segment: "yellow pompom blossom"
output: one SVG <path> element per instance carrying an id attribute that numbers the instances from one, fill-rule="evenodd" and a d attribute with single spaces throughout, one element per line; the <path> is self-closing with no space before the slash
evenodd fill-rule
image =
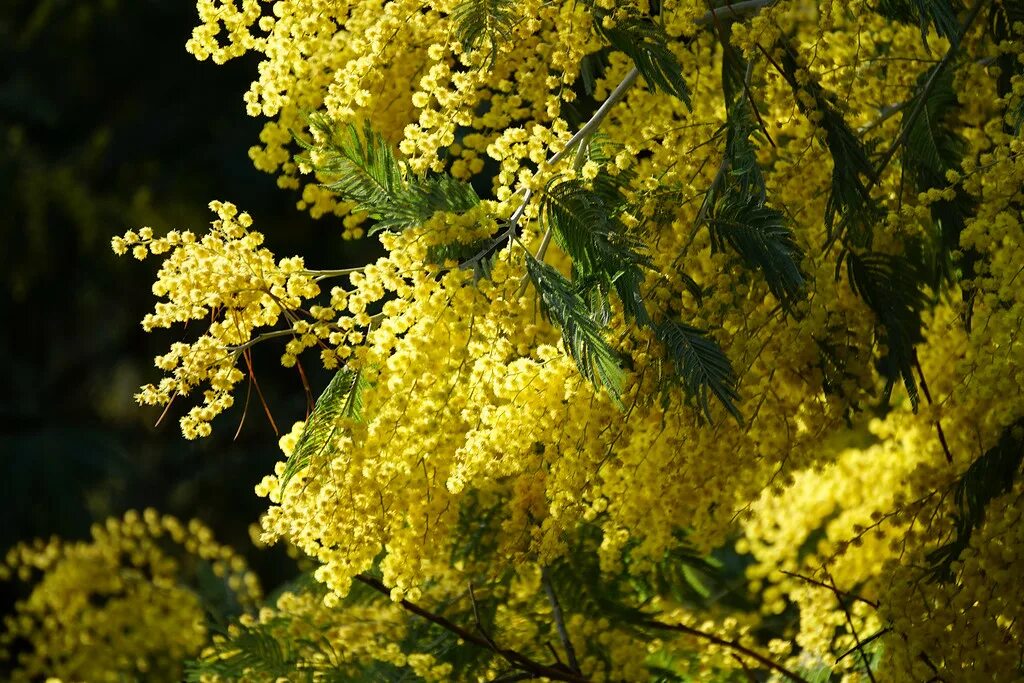
<path id="1" fill-rule="evenodd" d="M 245 97 L 251 115 L 271 118 L 251 152 L 256 167 L 278 174 L 282 188 L 301 189 L 300 208 L 341 217 L 344 237 L 358 237 L 368 219 L 393 228 L 379 233 L 386 255 L 360 269 L 306 270 L 302 257 L 276 259 L 233 205 L 214 203 L 218 218 L 206 235 L 131 231 L 113 242 L 117 253 L 165 256 L 153 293 L 163 299 L 143 322 L 147 329 L 193 320 L 211 321 L 194 342 L 175 344 L 156 364 L 169 374 L 141 391 L 141 403 L 164 404 L 203 387 L 203 405 L 193 408 L 181 423 L 187 437 L 209 434 L 211 419 L 231 406 L 238 366 L 252 344 L 288 336 L 281 362 L 288 367 L 314 346 L 326 368 L 350 374 L 346 400 L 299 422 L 280 442 L 286 457 L 255 489 L 271 506 L 262 520 L 264 542 L 283 539 L 316 560 L 315 577 L 329 592 L 317 602 L 291 595 L 248 625 L 311 622 L 375 573 L 392 603 L 340 611 L 371 623 L 359 640 L 336 613 L 323 614 L 337 664 L 364 660 L 407 666 L 429 681 L 461 676 L 431 654 L 390 647 L 408 636 L 396 605 L 461 604 L 478 612 L 471 586 L 498 586 L 490 597 L 502 646 L 545 659 L 543 639 L 573 637 L 577 662 L 563 668 L 586 680 L 643 680 L 658 665 L 703 681 L 768 669 L 777 677 L 824 667 L 847 680 L 1015 680 L 1024 643 L 1015 603 L 1020 484 L 993 482 L 979 517 L 963 528 L 976 495 L 962 493 L 1023 418 L 1022 139 L 1013 129 L 1020 75 L 1006 79 L 997 63 L 1021 63 L 1023 26 L 1010 20 L 998 45 L 978 13 L 991 4 L 992 21 L 1012 14 L 1012 2 L 974 4 L 946 25 L 900 21 L 867 3 L 739 2 L 710 12 L 693 0 L 658 3 L 665 59 L 679 64 L 686 92 L 671 77 L 648 68 L 635 52 L 658 41 L 621 40 L 648 13 L 648 3 L 499 3 L 493 31 L 473 33 L 473 4 L 317 0 L 199 2 L 201 21 L 187 47 L 201 60 L 260 53 L 259 77 Z M 542 578 L 572 560 L 580 537 L 595 530 L 596 573 L 637 587 L 656 581 L 667 556 L 734 546 L 757 605 L 679 599 L 659 590 L 637 589 L 631 616 L 650 632 L 580 610 L 559 622 Z M 590 323 L 598 322 L 623 381 L 590 382 L 580 372 L 614 374 L 579 348 L 534 273 L 546 262 L 582 288 L 583 261 L 606 256 L 572 242 L 601 236 L 609 219 L 622 225 L 621 242 L 644 253 L 636 284 L 643 311 L 630 298 L 601 296 L 630 287 L 626 269 L 585 291 Z M 678 319 L 721 349 L 738 376 L 738 393 L 667 383 L 673 360 L 659 330 Z M 747 206 L 778 220 L 800 273 L 799 297 L 772 280 L 773 249 L 725 237 L 726 188 L 758 187 Z M 367 121 L 401 155 L 401 163 L 354 133 L 355 146 L 338 153 L 313 126 L 309 156 L 294 162 L 291 130 L 303 137 L 315 111 L 341 130 Z M 581 238 L 558 225 L 572 206 L 559 188 L 579 188 L 588 198 L 613 185 L 623 206 L 589 203 Z M 552 675 L 506 656 L 482 634 L 487 675 L 504 674 L 503 662 L 533 675 Z M 595 67 L 592 58 L 609 43 L 614 49 Z M 444 194 L 460 186 L 458 211 Z"/>
<path id="2" fill-rule="evenodd" d="M 260 598 L 259 584 L 242 557 L 214 540 L 209 529 L 195 520 L 185 523 L 149 509 L 94 525 L 89 541 L 74 542 L 51 539 L 20 545 L 8 551 L 2 571 L 3 578 L 35 583 L 28 597 L 16 604 L 14 613 L 5 617 L 2 641 L 4 659 L 13 658 L 12 681 L 30 681 L 45 675 L 74 681 L 181 680 L 185 660 L 196 655 L 208 640 L 207 609 L 199 592 L 199 573 L 210 572 L 240 607 L 251 610 Z"/>

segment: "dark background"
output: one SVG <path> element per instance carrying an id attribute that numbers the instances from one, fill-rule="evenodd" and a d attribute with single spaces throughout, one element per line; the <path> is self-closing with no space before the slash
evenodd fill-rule
<path id="1" fill-rule="evenodd" d="M 154 305 L 151 287 L 159 261 L 113 256 L 110 237 L 148 224 L 159 234 L 174 227 L 203 233 L 212 217 L 206 205 L 212 199 L 227 200 L 250 212 L 276 256 L 317 253 L 316 267 L 339 267 L 359 257 L 340 241 L 340 224 L 331 218 L 315 222 L 295 209 L 296 194 L 278 189 L 273 178 L 254 170 L 247 155 L 263 122 L 246 116 L 242 96 L 256 74 L 257 56 L 250 55 L 221 66 L 197 61 L 183 49 L 196 19 L 194 3 L 187 0 L 3 0 L 0 9 L 0 363 L 0 552 L 19 541 L 53 535 L 84 539 L 92 522 L 143 506 L 208 523 L 219 538 L 249 556 L 269 590 L 291 571 L 281 554 L 254 552 L 246 529 L 267 505 L 252 489 L 279 457 L 274 433 L 258 402 L 251 405 L 239 438 L 233 441 L 244 401 L 214 423 L 214 436 L 191 443 L 181 437 L 176 420 L 192 403 L 178 400 L 160 427 L 154 427 L 160 411 L 136 406 L 132 397 L 138 386 L 161 377 L 151 361 L 175 340 L 196 332 L 179 329 L 145 335 L 138 322 Z M 306 401 L 297 372 L 278 367 L 279 348 L 255 353 L 259 380 L 278 426 L 285 430 L 305 416 Z M 307 363 L 314 391 L 326 383 Z"/>

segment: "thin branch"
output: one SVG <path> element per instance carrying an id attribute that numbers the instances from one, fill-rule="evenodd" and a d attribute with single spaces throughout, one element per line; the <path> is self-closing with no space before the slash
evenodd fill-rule
<path id="1" fill-rule="evenodd" d="M 871 683 L 877 683 L 872 671 L 870 661 L 865 651 L 859 636 L 853 623 L 852 616 L 843 599 L 841 592 L 837 587 L 831 573 L 827 573 L 828 578 L 837 600 L 845 616 L 849 628 L 856 644 L 856 648 L 860 654 L 863 661 L 866 672 Z"/>
<path id="2" fill-rule="evenodd" d="M 284 336 L 295 335 L 294 329 L 288 329 L 271 331 L 260 334 L 238 345 L 225 347 L 226 351 L 232 354 L 236 354 L 245 350 L 263 341 Z"/>
<path id="3" fill-rule="evenodd" d="M 250 378 L 254 387 L 256 388 L 258 398 L 259 398 L 265 413 L 271 426 L 274 431 L 276 436 L 280 436 L 280 432 L 275 422 L 268 404 L 258 383 L 254 370 L 251 353 L 248 349 L 243 355 L 246 362 Z"/>
<path id="4" fill-rule="evenodd" d="M 314 281 L 318 282 L 325 279 L 344 276 L 364 271 L 366 266 L 362 266 L 340 269 L 318 270 L 307 270 L 299 271 L 299 274 L 313 277 Z"/>
<path id="5" fill-rule="evenodd" d="M 868 124 L 859 128 L 857 132 L 861 134 L 867 133 L 880 125 L 890 118 L 904 109 L 909 105 L 912 100 L 906 100 L 896 104 L 886 105 L 879 110 L 879 117 Z"/>
<path id="6" fill-rule="evenodd" d="M 948 464 L 952 464 L 954 460 L 940 420 L 937 416 L 934 422 L 936 427 L 939 440 Z M 922 391 L 928 403 L 933 405 L 933 400 L 925 378 L 925 376 L 918 355 L 915 350 L 914 357 L 914 362 L 919 378 Z"/>
<path id="7" fill-rule="evenodd" d="M 574 134 L 561 150 L 550 157 L 544 164 L 550 167 L 562 160 L 567 154 L 595 133 L 612 108 L 625 94 L 639 76 L 639 71 L 635 66 L 626 75 L 582 128 Z M 695 24 L 700 27 L 706 27 L 723 20 L 736 20 L 771 4 L 776 0 L 745 0 L 745 1 L 710 10 L 704 15 L 696 20 Z M 514 228 L 522 217 L 532 196 L 532 190 L 527 189 L 523 199 L 510 218 L 510 225 Z"/>
<path id="8" fill-rule="evenodd" d="M 802 580 L 806 582 L 829 590 L 834 592 L 838 591 L 834 584 L 830 585 L 805 575 L 785 570 L 780 570 L 781 573 Z M 839 592 L 855 601 L 861 602 L 877 610 L 879 607 L 878 603 L 853 593 L 846 591 L 839 591 Z"/>
<path id="9" fill-rule="evenodd" d="M 456 635 L 463 640 L 479 647 L 494 651 L 515 667 L 536 677 L 545 677 L 553 680 L 571 683 L 590 683 L 590 680 L 578 674 L 537 662 L 516 651 L 493 646 L 486 639 L 445 618 L 407 600 L 402 599 L 398 604 L 404 609 Z M 390 596 L 390 591 L 379 579 L 360 573 L 353 578 L 384 595 Z"/>
<path id="10" fill-rule="evenodd" d="M 558 633 L 567 657 L 568 663 L 573 671 L 580 673 L 580 669 L 573 646 L 569 637 L 565 624 L 561 607 L 554 590 L 550 577 L 549 571 L 545 568 L 542 573 L 542 580 L 544 589 L 552 608 L 552 612 Z"/>
<path id="11" fill-rule="evenodd" d="M 892 627 L 886 627 L 866 638 L 859 643 L 861 647 L 868 645 L 875 640 L 892 631 Z M 856 646 L 850 649 L 836 659 L 836 664 L 849 655 L 858 650 Z"/>
<path id="12" fill-rule="evenodd" d="M 805 678 L 755 651 L 743 645 L 737 640 L 727 640 L 712 633 L 709 633 L 693 627 L 681 624 L 670 624 L 654 620 L 640 622 L 640 625 L 658 629 L 676 631 L 702 639 L 734 651 L 750 658 L 769 669 L 781 674 L 787 678 L 798 683 L 809 683 Z"/>

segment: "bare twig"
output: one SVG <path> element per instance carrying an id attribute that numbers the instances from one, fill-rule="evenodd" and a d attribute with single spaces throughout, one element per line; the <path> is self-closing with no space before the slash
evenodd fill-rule
<path id="1" fill-rule="evenodd" d="M 835 587 L 834 583 L 830 585 L 805 575 L 785 570 L 780 570 L 781 573 L 801 580 L 806 582 L 835 592 L 839 590 Z M 846 591 L 838 591 L 852 600 L 864 603 L 875 609 L 879 607 L 878 603 L 853 593 Z"/>
<path id="2" fill-rule="evenodd" d="M 569 637 L 565 624 L 561 607 L 556 595 L 550 578 L 549 571 L 545 568 L 542 573 L 542 580 L 544 589 L 552 608 L 552 613 L 558 633 L 570 667 L 574 671 L 579 673 L 580 669 L 573 646 Z"/>
<path id="3" fill-rule="evenodd" d="M 829 582 L 837 600 L 845 616 L 849 628 L 856 644 L 856 648 L 860 654 L 863 661 L 866 672 L 871 683 L 877 683 L 872 671 L 870 661 L 864 649 L 864 647 L 853 623 L 852 616 L 843 599 L 842 593 L 837 587 L 831 573 L 827 573 Z"/>
<path id="4" fill-rule="evenodd" d="M 714 634 L 703 631 L 694 627 L 681 624 L 670 624 L 654 620 L 648 620 L 640 624 L 652 628 L 676 631 L 702 639 L 729 649 L 756 661 L 765 667 L 776 672 L 797 683 L 809 683 L 805 678 L 755 651 L 743 645 L 737 640 L 727 640 Z"/>
<path id="5" fill-rule="evenodd" d="M 514 650 L 497 647 L 482 636 L 472 632 L 442 616 L 434 613 L 407 600 L 401 600 L 398 604 L 405 610 L 455 634 L 464 641 L 495 652 L 515 667 L 536 677 L 543 677 L 558 681 L 565 681 L 569 683 L 590 683 L 589 679 L 576 673 L 538 662 Z M 390 596 L 390 591 L 379 579 L 360 573 L 353 578 L 384 595 Z"/>

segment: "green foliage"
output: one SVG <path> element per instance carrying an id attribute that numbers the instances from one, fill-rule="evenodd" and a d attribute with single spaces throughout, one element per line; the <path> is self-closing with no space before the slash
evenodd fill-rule
<path id="1" fill-rule="evenodd" d="M 953 71 L 946 69 L 937 73 L 932 69 L 921 75 L 918 93 L 908 103 L 910 110 L 917 110 L 918 114 L 911 122 L 904 121 L 905 143 L 902 148 L 903 165 L 919 193 L 949 186 L 946 176 L 948 171 L 960 172 L 965 143 L 946 123 L 950 115 L 959 105 L 953 87 Z M 966 221 L 976 211 L 976 202 L 957 184 L 954 198 L 940 200 L 931 204 L 930 209 L 936 229 L 932 244 L 927 245 L 928 254 L 924 262 L 932 274 L 930 284 L 936 289 L 943 280 L 953 285 L 956 280 L 955 264 L 951 254 L 960 247 L 960 236 L 966 225 Z M 965 276 L 970 278 L 977 253 L 969 252 L 959 261 Z M 925 87 L 930 80 L 932 87 Z"/>
<path id="2" fill-rule="evenodd" d="M 362 419 L 362 393 L 368 384 L 360 371 L 343 368 L 336 373 L 317 401 L 307 420 L 300 437 L 292 453 L 288 458 L 282 480 L 282 488 L 295 475 L 308 467 L 314 458 L 321 453 L 329 446 L 339 427 L 339 421 L 343 419 L 358 421 Z"/>
<path id="3" fill-rule="evenodd" d="M 927 47 L 927 36 L 929 29 L 933 28 L 939 36 L 945 37 L 955 44 L 959 39 L 959 24 L 956 16 L 963 6 L 955 0 L 880 0 L 876 9 L 879 14 L 904 23 L 917 23 L 920 27 L 922 39 Z"/>
<path id="4" fill-rule="evenodd" d="M 480 200 L 471 186 L 446 174 L 422 177 L 413 174 L 395 155 L 391 145 L 366 122 L 361 133 L 355 125 L 349 124 L 341 129 L 323 115 L 315 114 L 309 117 L 310 126 L 317 134 L 314 144 L 300 142 L 311 154 L 300 161 L 311 165 L 320 176 L 334 179 L 325 185 L 345 200 L 353 202 L 358 210 L 365 212 L 377 221 L 369 233 L 385 230 L 401 230 L 423 223 L 440 210 L 461 213 L 478 205 Z"/>
<path id="5" fill-rule="evenodd" d="M 299 662 L 288 641 L 274 632 L 273 623 L 248 626 L 235 625 L 230 633 L 223 634 L 224 641 L 215 643 L 210 651 L 202 655 L 187 666 L 187 680 L 191 683 L 198 683 L 208 676 L 216 676 L 229 680 L 243 680 L 246 675 L 255 672 L 268 676 L 288 678 L 299 673 Z M 313 680 L 313 672 L 308 670 L 305 680 Z"/>
<path id="6" fill-rule="evenodd" d="M 803 298 L 805 291 L 805 281 L 800 269 L 799 263 L 803 255 L 781 211 L 765 205 L 757 195 L 744 195 L 737 192 L 731 192 L 720 200 L 708 222 L 714 249 L 721 249 L 727 245 L 737 253 L 749 267 L 757 269 L 762 272 L 771 291 L 788 311 Z"/>
<path id="7" fill-rule="evenodd" d="M 573 282 L 585 296 L 597 296 L 597 291 L 606 293 L 614 288 L 622 303 L 627 318 L 647 325 L 649 319 L 640 290 L 643 280 L 643 269 L 651 263 L 641 251 L 642 243 L 631 235 L 618 218 L 627 203 L 621 193 L 621 184 L 628 178 L 601 174 L 589 185 L 581 180 L 556 178 L 549 182 L 540 200 L 540 226 L 552 231 L 555 241 L 572 260 Z M 600 301 L 605 301 L 607 296 L 600 296 Z"/>
<path id="8" fill-rule="evenodd" d="M 617 13 L 603 8 L 590 0 L 586 3 L 592 14 L 594 28 L 598 35 L 615 49 L 626 54 L 651 87 L 673 95 L 690 107 L 690 93 L 683 77 L 681 63 L 670 47 L 670 40 L 663 26 L 651 18 L 641 15 L 634 10 L 627 10 L 627 16 L 615 19 L 614 24 L 611 28 L 604 27 L 604 20 Z"/>
<path id="9" fill-rule="evenodd" d="M 1020 135 L 1023 130 L 1024 132 L 1024 97 L 1022 97 L 1017 100 L 1016 105 L 1009 110 L 1008 115 L 1015 134 Z"/>
<path id="10" fill-rule="evenodd" d="M 880 362 L 880 371 L 887 380 L 883 401 L 888 401 L 896 381 L 902 379 L 915 410 L 918 403 L 917 383 L 914 374 L 916 358 L 915 345 L 923 340 L 921 316 L 929 302 L 921 287 L 922 278 L 918 268 L 906 258 L 882 253 L 850 253 L 846 259 L 849 279 L 854 292 L 863 299 L 875 314 L 881 331 L 881 340 L 887 349 Z"/>
<path id="11" fill-rule="evenodd" d="M 856 134 L 846 122 L 830 95 L 808 75 L 806 84 L 801 84 L 797 74 L 799 68 L 793 48 L 787 46 L 781 64 L 782 72 L 795 94 L 805 91 L 813 97 L 815 111 L 822 115 L 820 125 L 825 135 L 825 142 L 833 161 L 831 188 L 825 211 L 825 223 L 830 240 L 845 241 L 848 235 L 857 246 L 869 246 L 873 224 L 879 211 L 870 196 L 869 188 L 864 179 L 874 178 L 875 170 L 867 150 Z M 806 109 L 798 96 L 797 101 L 801 108 Z"/>
<path id="12" fill-rule="evenodd" d="M 647 310 L 642 291 L 645 270 L 651 263 L 642 248 L 642 242 L 631 235 L 618 217 L 629 205 L 622 190 L 633 176 L 624 172 L 614 176 L 603 172 L 589 183 L 575 178 L 555 177 L 540 196 L 540 225 L 551 231 L 557 244 L 572 260 L 572 281 L 530 256 L 526 266 L 550 318 L 562 328 L 566 348 L 587 378 L 606 387 L 615 402 L 621 403 L 621 360 L 600 334 L 610 315 L 610 296 L 613 291 L 620 302 L 626 320 L 653 329 L 672 360 L 671 365 L 688 396 L 695 400 L 710 420 L 709 395 L 714 395 L 738 420 L 736 376 L 721 347 L 700 330 L 669 321 L 656 326 Z M 581 150 L 581 160 L 607 161 L 607 151 L 596 142 Z M 750 239 L 729 237 L 741 245 L 750 247 Z M 723 234 L 733 226 L 722 226 Z M 778 239 L 772 232 L 768 237 Z"/>
<path id="13" fill-rule="evenodd" d="M 984 522 L 988 505 L 992 500 L 1011 491 L 1015 480 L 1019 476 L 1024 454 L 1024 418 L 1005 429 L 996 445 L 991 448 L 973 462 L 955 485 L 954 501 L 957 511 L 955 515 L 955 535 L 951 541 L 930 553 L 928 558 L 932 564 L 932 577 L 937 580 L 948 580 L 952 578 L 951 566 L 968 547 L 973 533 Z"/>
<path id="14" fill-rule="evenodd" d="M 526 265 L 528 273 L 540 297 L 542 312 L 561 329 L 566 352 L 573 358 L 582 375 L 597 386 L 604 386 L 615 403 L 621 405 L 621 395 L 624 376 L 619 355 L 604 338 L 601 324 L 594 318 L 590 304 L 572 283 L 554 268 L 527 254 Z"/>
<path id="15" fill-rule="evenodd" d="M 580 72 L 579 76 L 579 80 L 583 88 L 584 93 L 588 96 L 592 96 L 596 90 L 597 80 L 605 75 L 608 64 L 608 56 L 611 50 L 607 46 L 595 52 L 588 54 L 581 59 L 579 68 Z"/>
<path id="16" fill-rule="evenodd" d="M 456 38 L 467 52 L 487 46 L 489 63 L 492 69 L 495 65 L 500 45 L 510 41 L 516 21 L 513 0 L 467 0 L 457 6 L 451 14 L 456 23 Z"/>
<path id="17" fill-rule="evenodd" d="M 907 111 L 918 110 L 918 115 L 908 124 L 905 117 L 903 126 L 906 143 L 903 148 L 903 161 L 907 170 L 913 177 L 919 188 L 941 187 L 947 184 L 945 177 L 946 171 L 959 169 L 964 149 L 964 141 L 944 124 L 944 119 L 957 105 L 956 93 L 953 88 L 953 71 L 946 69 L 936 72 L 934 67 L 919 76 L 917 93 L 907 103 Z M 930 87 L 924 87 L 930 82 Z"/>
<path id="18" fill-rule="evenodd" d="M 705 331 L 667 318 L 655 330 L 659 340 L 663 343 L 677 375 L 688 395 L 695 399 L 706 417 L 711 420 L 709 395 L 714 395 L 738 422 L 742 422 L 742 415 L 734 403 L 739 400 L 736 375 L 729 360 L 722 349 Z"/>

